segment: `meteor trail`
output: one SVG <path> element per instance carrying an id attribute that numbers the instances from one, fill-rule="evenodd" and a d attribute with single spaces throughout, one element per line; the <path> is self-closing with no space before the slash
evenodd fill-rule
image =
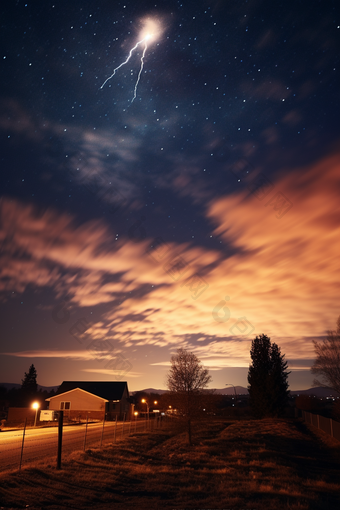
<path id="1" fill-rule="evenodd" d="M 133 52 L 141 43 L 145 42 L 145 44 L 143 52 L 141 59 L 141 64 L 137 79 L 134 90 L 134 95 L 131 101 L 131 103 L 133 102 L 136 97 L 137 93 L 137 89 L 140 79 L 143 68 L 144 63 L 144 59 L 147 47 L 147 43 L 146 41 L 151 38 L 150 34 L 147 35 L 141 40 L 137 42 L 135 46 L 131 49 L 127 58 L 127 59 L 116 68 L 115 68 L 113 72 L 103 83 L 100 88 L 100 89 L 104 89 L 103 88 L 108 81 L 112 78 L 119 69 L 129 61 L 131 57 Z"/>

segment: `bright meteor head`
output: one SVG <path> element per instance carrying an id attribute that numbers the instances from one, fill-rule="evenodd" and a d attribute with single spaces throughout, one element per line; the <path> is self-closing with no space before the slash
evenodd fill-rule
<path id="1" fill-rule="evenodd" d="M 158 20 L 149 18 L 144 18 L 142 21 L 143 27 L 140 34 L 140 39 L 146 41 L 150 42 L 155 40 L 161 36 L 162 30 L 160 23 Z"/>

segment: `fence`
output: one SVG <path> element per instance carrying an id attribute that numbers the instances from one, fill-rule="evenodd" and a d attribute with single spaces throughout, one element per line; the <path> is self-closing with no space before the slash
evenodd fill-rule
<path id="1" fill-rule="evenodd" d="M 315 414 L 302 410 L 295 408 L 295 417 L 302 417 L 303 421 L 323 431 L 336 439 L 340 441 L 340 423 L 330 418 Z"/>
<path id="2" fill-rule="evenodd" d="M 58 447 L 58 426 L 52 427 L 37 427 L 28 428 L 26 423 L 23 430 L 7 431 L 0 432 L 0 459 L 1 471 L 20 468 L 33 462 L 45 460 L 50 460 L 51 465 L 57 461 Z M 84 450 L 90 446 L 102 448 L 103 445 L 114 444 L 131 434 L 139 432 L 151 432 L 163 426 L 164 417 L 159 416 L 154 419 L 135 419 L 131 421 L 103 421 L 95 423 L 88 422 L 74 425 L 63 425 L 62 442 L 62 455 L 79 450 Z"/>

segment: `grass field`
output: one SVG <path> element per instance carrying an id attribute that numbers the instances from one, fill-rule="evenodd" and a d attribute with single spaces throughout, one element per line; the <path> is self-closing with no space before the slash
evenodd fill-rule
<path id="1" fill-rule="evenodd" d="M 75 452 L 64 459 L 62 469 L 57 472 L 53 458 L 53 465 L 46 462 L 26 467 L 20 472 L 4 473 L 0 475 L 0 508 L 10 508 L 49 509 L 150 509 L 248 509 L 336 510 L 340 502 L 340 443 L 320 432 L 310 430 L 304 425 L 293 420 L 267 419 L 234 422 L 224 420 L 196 425 L 193 438 L 195 444 L 190 448 L 186 443 L 186 436 L 177 429 L 162 430 L 147 434 L 141 433 L 133 435 L 114 445 L 104 449 L 90 449 L 85 452 Z"/>

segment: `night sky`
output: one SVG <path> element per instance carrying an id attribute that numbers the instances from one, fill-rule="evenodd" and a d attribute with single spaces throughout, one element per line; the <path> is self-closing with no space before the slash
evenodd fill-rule
<path id="1" fill-rule="evenodd" d="M 196 354 L 213 376 L 210 387 L 223 388 L 226 383 L 246 386 L 252 338 L 263 332 L 279 345 L 289 364 L 291 390 L 312 386 L 313 339 L 323 339 L 340 315 L 339 291 L 340 205 L 340 161 L 339 90 L 340 7 L 337 1 L 200 0 L 196 1 L 21 1 L 10 0 L 0 7 L 1 67 L 0 153 L 1 161 L 1 270 L 0 289 L 1 311 L 1 382 L 19 383 L 32 362 L 38 371 L 38 383 L 47 386 L 58 385 L 64 380 L 128 380 L 129 389 L 164 388 L 171 355 L 181 346 Z"/>

